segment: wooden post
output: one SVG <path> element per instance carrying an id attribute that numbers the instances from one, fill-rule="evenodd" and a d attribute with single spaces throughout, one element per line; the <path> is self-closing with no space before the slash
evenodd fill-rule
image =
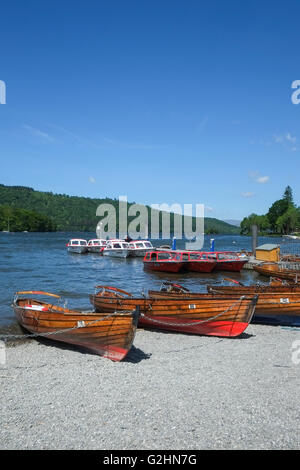
<path id="1" fill-rule="evenodd" d="M 252 225 L 252 254 L 255 258 L 256 254 L 257 240 L 257 235 L 258 229 L 257 225 Z"/>

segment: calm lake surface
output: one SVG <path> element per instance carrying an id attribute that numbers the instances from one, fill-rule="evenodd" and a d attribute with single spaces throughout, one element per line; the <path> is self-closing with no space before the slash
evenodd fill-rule
<path id="1" fill-rule="evenodd" d="M 83 238 L 88 240 L 95 237 L 95 233 L 4 233 L 0 233 L 0 325 L 6 325 L 14 321 L 14 315 L 11 306 L 11 302 L 16 291 L 29 290 L 42 290 L 63 296 L 68 302 L 68 307 L 73 308 L 92 309 L 89 300 L 89 294 L 93 293 L 96 285 L 102 284 L 115 286 L 137 295 L 154 288 L 159 289 L 161 282 L 168 279 L 179 282 L 190 289 L 197 291 L 205 291 L 208 283 L 224 283 L 224 277 L 239 279 L 247 285 L 258 280 L 263 282 L 268 280 L 251 271 L 245 269 L 240 273 L 221 272 L 208 274 L 196 273 L 153 273 L 144 271 L 142 258 L 112 259 L 96 254 L 73 254 L 67 252 L 66 244 L 70 238 Z M 215 235 L 215 251 L 244 249 L 251 252 L 251 237 L 224 235 Z M 259 237 L 258 245 L 265 243 L 280 243 L 283 238 L 275 238 Z M 211 236 L 205 236 L 204 250 L 209 251 Z M 152 245 L 170 244 L 170 240 L 155 240 Z M 177 240 L 177 248 L 184 248 L 184 240 Z"/>

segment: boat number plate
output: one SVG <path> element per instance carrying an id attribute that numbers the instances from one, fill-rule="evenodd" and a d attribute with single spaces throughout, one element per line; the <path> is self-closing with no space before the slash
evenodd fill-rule
<path id="1" fill-rule="evenodd" d="M 194 304 L 189 304 L 189 309 L 196 309 L 196 305 Z"/>
<path id="2" fill-rule="evenodd" d="M 280 303 L 289 303 L 289 298 L 280 298 Z"/>

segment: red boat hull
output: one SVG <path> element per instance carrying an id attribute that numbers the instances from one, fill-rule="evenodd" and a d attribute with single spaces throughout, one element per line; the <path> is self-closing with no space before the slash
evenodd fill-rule
<path id="1" fill-rule="evenodd" d="M 180 262 L 172 261 L 165 261 L 167 262 L 161 261 L 144 261 L 144 268 L 147 269 L 154 271 L 165 272 L 171 272 L 176 273 L 180 271 L 184 266 L 184 263 Z"/>
<path id="2" fill-rule="evenodd" d="M 232 260 L 224 261 L 226 260 L 222 261 L 218 261 L 215 266 L 214 270 L 219 271 L 225 271 L 240 272 L 244 265 L 247 261 L 243 260 Z"/>
<path id="3" fill-rule="evenodd" d="M 186 320 L 182 320 L 173 317 L 155 316 L 155 320 L 157 320 L 157 327 L 164 330 L 196 334 L 209 336 L 230 337 L 236 337 L 242 334 L 248 326 L 248 322 L 224 321 L 211 321 L 200 324 L 196 325 L 198 320 L 194 320 L 195 326 L 190 325 L 194 321 L 190 319 Z M 139 320 L 139 326 L 144 327 L 142 326 L 154 328 L 155 330 L 156 324 L 153 317 L 148 319 L 146 315 L 142 315 Z"/>
<path id="4" fill-rule="evenodd" d="M 197 261 L 190 261 L 186 262 L 185 267 L 186 267 L 188 271 L 197 272 L 202 272 L 207 273 L 212 271 L 215 267 L 217 263 L 203 260 L 204 261 L 201 260 Z"/>

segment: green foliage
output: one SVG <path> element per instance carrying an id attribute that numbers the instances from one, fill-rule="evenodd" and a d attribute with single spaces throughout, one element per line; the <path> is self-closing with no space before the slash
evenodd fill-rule
<path id="1" fill-rule="evenodd" d="M 13 209 L 19 208 L 24 210 L 36 212 L 54 221 L 57 230 L 62 231 L 94 231 L 98 223 L 103 217 L 96 216 L 96 211 L 99 205 L 105 203 L 113 205 L 116 212 L 117 230 L 118 232 L 118 216 L 119 202 L 117 199 L 103 198 L 96 199 L 74 196 L 70 196 L 63 194 L 54 194 L 51 192 L 44 192 L 36 191 L 31 188 L 19 186 L 6 186 L 0 184 L 0 204 L 6 205 Z M 205 218 L 205 233 L 218 233 L 235 234 L 239 233 L 239 228 L 214 218 Z M 170 214 L 171 230 L 173 226 L 174 214 Z M 149 212 L 149 234 L 151 229 L 150 216 L 150 209 Z M 136 216 L 128 217 L 128 223 L 136 217 Z M 132 205 L 128 203 L 127 210 Z M 160 230 L 161 228 L 161 213 L 160 215 Z"/>
<path id="2" fill-rule="evenodd" d="M 36 213 L 36 212 L 24 209 L 14 208 L 3 204 L 0 208 L 0 231 L 7 230 L 14 232 L 22 231 L 35 232 L 47 232 L 56 230 L 56 226 L 52 219 L 43 215 Z"/>
<path id="3" fill-rule="evenodd" d="M 246 235 L 250 234 L 252 225 L 257 225 L 259 232 L 263 233 L 286 234 L 290 233 L 300 227 L 300 208 L 296 207 L 293 201 L 293 196 L 291 187 L 287 186 L 281 199 L 275 201 L 269 209 L 266 215 L 251 214 L 250 216 L 244 218 L 241 224 L 241 234 Z"/>
<path id="4" fill-rule="evenodd" d="M 241 234 L 244 235 L 250 234 L 252 225 L 257 225 L 258 229 L 258 231 L 262 233 L 266 232 L 270 230 L 270 223 L 268 217 L 264 215 L 251 214 L 250 216 L 244 218 L 241 223 Z"/>

